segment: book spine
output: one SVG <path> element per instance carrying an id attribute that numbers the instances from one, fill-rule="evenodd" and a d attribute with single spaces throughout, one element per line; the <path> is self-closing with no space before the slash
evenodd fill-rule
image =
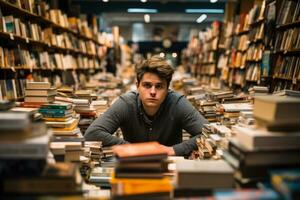
<path id="1" fill-rule="evenodd" d="M 40 108 L 39 111 L 40 113 L 44 115 L 44 114 L 47 115 L 53 115 L 64 116 L 66 114 L 65 111 L 65 110 L 54 109 Z"/>

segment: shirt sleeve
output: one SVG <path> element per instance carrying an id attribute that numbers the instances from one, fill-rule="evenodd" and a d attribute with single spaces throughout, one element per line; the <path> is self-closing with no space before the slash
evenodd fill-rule
<path id="1" fill-rule="evenodd" d="M 203 125 L 208 123 L 208 122 L 191 104 L 185 97 L 183 97 L 179 99 L 177 109 L 177 115 L 179 118 L 180 123 L 181 121 L 182 129 L 184 129 L 185 130 L 193 136 L 192 138 L 179 144 L 174 145 L 173 147 L 176 155 L 183 156 L 189 155 L 192 151 L 197 149 L 196 139 L 202 131 Z"/>
<path id="2" fill-rule="evenodd" d="M 86 141 L 102 141 L 103 146 L 110 146 L 118 144 L 123 144 L 128 143 L 128 142 L 122 139 L 116 137 L 112 135 L 121 125 L 124 121 L 125 117 L 124 117 L 127 111 L 127 106 L 125 102 L 120 97 L 104 114 L 96 119 L 89 127 L 86 131 L 84 136 Z"/>

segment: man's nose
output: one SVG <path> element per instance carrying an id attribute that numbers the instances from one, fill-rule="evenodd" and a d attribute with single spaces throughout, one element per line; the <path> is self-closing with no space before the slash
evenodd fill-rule
<path id="1" fill-rule="evenodd" d="M 156 93 L 156 89 L 155 86 L 152 86 L 150 90 L 150 94 L 153 95 L 157 94 Z"/>

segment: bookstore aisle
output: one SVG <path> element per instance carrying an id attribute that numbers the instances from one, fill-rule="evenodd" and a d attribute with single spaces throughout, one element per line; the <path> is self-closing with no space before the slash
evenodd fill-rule
<path id="1" fill-rule="evenodd" d="M 96 1 L 71 0 L 67 1 L 49 0 L 0 0 L 0 194 L 0 199 L 195 199 L 264 199 L 268 200 L 291 199 L 300 199 L 300 0 L 208 0 L 204 1 L 172 0 L 159 1 L 143 0 L 110 0 Z M 104 146 L 101 141 L 85 141 L 84 134 L 93 121 L 104 114 L 121 94 L 136 89 L 135 65 L 154 54 L 165 58 L 175 70 L 170 89 L 182 94 L 207 121 L 196 140 L 197 147 L 187 156 L 169 156 L 165 149 L 157 141 L 110 146 Z M 190 140 L 191 135 L 182 129 L 182 141 Z M 113 135 L 122 139 L 122 132 L 119 128 Z"/>

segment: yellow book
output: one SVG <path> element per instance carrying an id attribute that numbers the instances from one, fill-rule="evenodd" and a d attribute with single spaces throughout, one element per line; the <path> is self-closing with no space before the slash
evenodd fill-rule
<path id="1" fill-rule="evenodd" d="M 169 178 L 157 179 L 119 179 L 113 178 L 111 179 L 112 189 L 112 193 L 115 195 L 132 195 L 150 193 L 158 193 L 169 192 L 172 190 L 172 186 L 171 182 Z"/>
<path id="2" fill-rule="evenodd" d="M 74 121 L 69 127 L 61 128 L 52 128 L 53 131 L 71 131 L 77 128 L 78 122 L 78 120 L 74 120 Z"/>

